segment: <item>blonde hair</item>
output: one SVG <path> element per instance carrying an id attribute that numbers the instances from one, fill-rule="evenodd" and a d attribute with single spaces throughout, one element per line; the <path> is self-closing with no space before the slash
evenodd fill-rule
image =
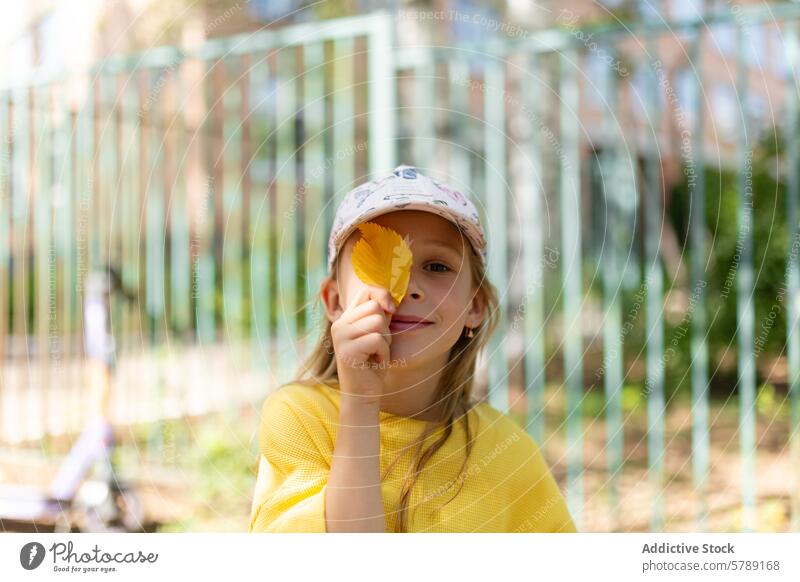
<path id="1" fill-rule="evenodd" d="M 425 465 L 444 444 L 451 434 L 456 421 L 462 420 L 466 436 L 466 452 L 459 474 L 463 472 L 472 449 L 475 438 L 470 428 L 468 412 L 472 405 L 472 395 L 477 356 L 497 326 L 499 318 L 499 303 L 496 290 L 486 277 L 485 268 L 471 244 L 467 244 L 474 296 L 481 296 L 485 307 L 484 321 L 474 329 L 474 337 L 470 338 L 463 333 L 451 348 L 448 361 L 440 378 L 437 390 L 437 400 L 443 402 L 441 419 L 429 422 L 418 438 L 412 445 L 415 449 L 412 464 L 402 486 L 394 532 L 406 532 L 408 525 L 408 507 L 412 489 Z M 331 321 L 325 317 L 318 342 L 298 369 L 294 383 L 309 385 L 324 384 L 335 388 L 334 379 L 338 382 L 335 353 L 331 336 Z M 426 439 L 439 427 L 445 428 L 436 441 L 423 450 Z M 333 273 L 327 277 L 335 281 L 340 256 L 337 258 Z M 457 495 L 463 485 L 463 480 L 459 476 L 460 485 L 446 505 Z M 388 467 L 383 479 L 399 459 L 399 455 Z"/>

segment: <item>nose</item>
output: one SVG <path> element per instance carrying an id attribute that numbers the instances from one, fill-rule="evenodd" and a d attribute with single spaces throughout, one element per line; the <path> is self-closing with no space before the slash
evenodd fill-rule
<path id="1" fill-rule="evenodd" d="M 424 299 L 424 295 L 423 291 L 420 286 L 416 284 L 415 278 L 412 273 L 412 275 L 410 278 L 408 287 L 407 296 L 417 301 Z"/>

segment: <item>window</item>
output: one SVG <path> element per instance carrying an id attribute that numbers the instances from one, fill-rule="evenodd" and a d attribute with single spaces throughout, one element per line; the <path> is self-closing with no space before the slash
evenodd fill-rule
<path id="1" fill-rule="evenodd" d="M 721 56 L 731 57 L 735 56 L 736 48 L 736 30 L 734 26 L 730 24 L 715 24 L 710 27 L 710 42 L 713 50 L 717 51 Z"/>
<path id="2" fill-rule="evenodd" d="M 695 20 L 701 18 L 703 14 L 703 0 L 670 0 L 670 18 L 677 21 L 690 20 Z"/>
<path id="3" fill-rule="evenodd" d="M 583 71 L 584 77 L 583 81 L 586 93 L 589 99 L 589 103 L 597 110 L 605 110 L 608 106 L 607 100 L 609 85 L 609 78 L 612 73 L 607 62 L 603 60 L 600 55 L 594 52 L 590 52 L 585 55 Z"/>
<path id="4" fill-rule="evenodd" d="M 750 66 L 765 68 L 768 60 L 766 40 L 763 27 L 759 26 L 748 26 L 743 29 L 742 39 L 744 44 L 746 61 Z"/>
<path id="5" fill-rule="evenodd" d="M 625 0 L 599 0 L 602 5 L 611 10 L 618 9 L 624 5 Z"/>
<path id="6" fill-rule="evenodd" d="M 643 62 L 636 69 L 632 77 L 632 87 L 631 104 L 636 120 L 657 126 L 658 120 L 649 118 L 652 113 L 646 110 L 651 107 L 650 101 L 654 92 L 657 96 L 658 102 L 659 116 L 664 113 L 666 104 L 666 98 L 663 88 L 659 85 L 659 80 L 647 61 Z"/>
<path id="7" fill-rule="evenodd" d="M 660 6 L 662 0 L 637 0 L 637 13 L 643 22 L 659 22 L 662 20 Z"/>
<path id="8" fill-rule="evenodd" d="M 274 23 L 284 25 L 298 20 L 298 16 L 311 11 L 300 9 L 293 0 L 252 0 L 248 3 L 248 11 L 253 18 L 265 21 L 270 24 Z"/>
<path id="9" fill-rule="evenodd" d="M 728 85 L 719 85 L 713 89 L 711 97 L 711 104 L 713 109 L 714 123 L 717 131 L 722 138 L 726 140 L 731 140 L 735 138 L 737 128 L 741 122 L 741 114 L 736 94 L 733 88 Z"/>
<path id="10" fill-rule="evenodd" d="M 66 34 L 71 28 L 67 11 L 68 7 L 61 6 L 56 8 L 41 20 L 36 32 L 39 51 L 40 65 L 45 67 L 60 68 L 68 66 L 67 56 L 69 52 L 63 50 L 64 46 L 69 44 L 69 40 Z"/>
<path id="11" fill-rule="evenodd" d="M 778 25 L 772 24 L 765 32 L 767 37 L 770 41 L 769 52 L 769 62 L 772 72 L 782 79 L 788 72 L 788 64 L 785 44 L 785 40 L 782 36 L 782 31 Z"/>
<path id="12" fill-rule="evenodd" d="M 26 32 L 15 40 L 9 44 L 7 61 L 9 65 L 9 76 L 16 74 L 24 74 L 30 71 L 34 67 L 33 58 L 33 40 L 31 32 Z"/>
<path id="13" fill-rule="evenodd" d="M 747 113 L 750 120 L 752 120 L 755 127 L 765 127 L 769 117 L 771 114 L 767 100 L 763 95 L 757 93 L 749 92 L 747 100 Z"/>
<path id="14" fill-rule="evenodd" d="M 478 43 L 497 36 L 505 36 L 504 32 L 498 28 L 498 24 L 502 19 L 493 9 L 470 0 L 454 0 L 451 13 L 447 13 L 446 21 L 451 30 L 456 43 Z M 451 18 L 449 14 L 455 15 Z"/>
<path id="15" fill-rule="evenodd" d="M 678 113 L 672 111 L 671 115 L 683 115 L 686 123 L 690 129 L 694 126 L 696 118 L 696 110 L 695 101 L 699 89 L 697 76 L 694 70 L 688 67 L 680 70 L 674 76 L 675 85 L 674 89 L 677 100 Z"/>

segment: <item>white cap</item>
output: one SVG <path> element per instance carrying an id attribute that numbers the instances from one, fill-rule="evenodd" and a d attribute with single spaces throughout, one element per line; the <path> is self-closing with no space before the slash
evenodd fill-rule
<path id="1" fill-rule="evenodd" d="M 422 174 L 414 166 L 402 165 L 395 168 L 391 174 L 359 186 L 347 193 L 337 209 L 329 240 L 328 271 L 332 270 L 337 254 L 349 236 L 361 224 L 383 214 L 400 210 L 419 210 L 433 213 L 452 221 L 468 239 L 485 266 L 486 263 L 486 244 L 484 232 L 479 220 L 477 209 L 467 196 L 449 186 Z"/>

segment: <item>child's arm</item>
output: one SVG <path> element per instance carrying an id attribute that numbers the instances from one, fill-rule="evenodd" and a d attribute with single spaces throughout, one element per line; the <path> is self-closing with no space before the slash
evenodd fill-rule
<path id="1" fill-rule="evenodd" d="M 343 394 L 341 401 L 340 422 L 326 494 L 326 528 L 328 532 L 385 532 L 385 518 L 381 492 L 380 471 L 379 405 L 353 401 Z"/>
<path id="2" fill-rule="evenodd" d="M 337 369 L 341 395 L 340 420 L 326 493 L 326 529 L 331 532 L 385 532 L 385 517 L 381 495 L 379 414 L 381 397 L 383 393 L 385 369 L 368 366 L 372 361 L 389 361 L 391 340 L 386 312 L 393 312 L 395 308 L 392 298 L 387 290 L 366 286 L 360 289 L 346 310 L 332 323 L 331 333 L 336 355 Z"/>

